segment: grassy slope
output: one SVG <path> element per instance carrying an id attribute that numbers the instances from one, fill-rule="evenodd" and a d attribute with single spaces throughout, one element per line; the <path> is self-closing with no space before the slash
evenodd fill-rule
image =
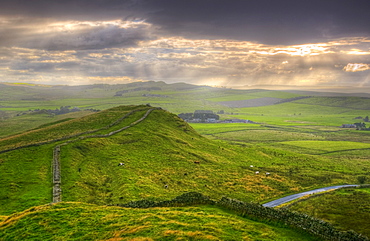
<path id="1" fill-rule="evenodd" d="M 236 93 L 232 90 L 211 91 L 207 88 L 199 89 L 166 90 L 166 94 L 177 98 L 143 98 L 140 92 L 117 98 L 109 97 L 101 99 L 62 99 L 51 103 L 46 101 L 24 102 L 7 102 L 6 105 L 13 105 L 14 110 L 27 110 L 38 103 L 41 107 L 52 108 L 80 103 L 89 108 L 106 108 L 125 103 L 156 103 L 178 113 L 201 109 L 224 110 L 228 112 L 239 112 L 238 116 L 233 115 L 222 117 L 244 118 L 267 123 L 269 125 L 229 125 L 225 126 L 213 125 L 192 125 L 203 134 L 211 134 L 216 138 L 247 143 L 245 147 L 233 146 L 218 142 L 208 142 L 195 135 L 192 140 L 184 138 L 181 132 L 164 131 L 152 141 L 135 140 L 132 136 L 146 131 L 130 129 L 126 136 L 117 136 L 105 140 L 91 139 L 65 146 L 64 161 L 73 157 L 76 161 L 63 170 L 73 179 L 64 183 L 69 190 L 64 190 L 67 200 L 81 200 L 86 199 L 93 203 L 120 202 L 144 197 L 157 198 L 156 191 L 160 199 L 177 195 L 183 191 L 195 190 L 217 197 L 225 192 L 227 196 L 231 196 L 239 199 L 260 201 L 316 186 L 328 185 L 346 182 L 355 183 L 358 175 L 368 175 L 370 168 L 367 158 L 370 154 L 369 150 L 354 143 L 343 142 L 332 145 L 330 141 L 345 140 L 366 143 L 370 142 L 369 132 L 354 131 L 336 128 L 341 124 L 354 122 L 353 117 L 369 115 L 366 109 L 367 101 L 354 97 L 345 104 L 342 98 L 311 98 L 283 104 L 256 108 L 228 109 L 213 103 L 218 95 L 228 101 L 231 96 L 243 99 L 244 93 Z M 0 172 L 5 174 L 0 177 L 0 214 L 10 214 L 32 206 L 50 202 L 51 185 L 50 166 L 52 145 L 47 145 L 42 148 L 32 148 L 0 154 Z M 66 130 L 78 131 L 79 129 L 88 130 L 91 123 L 86 116 L 87 124 L 74 128 L 68 125 L 82 120 L 68 121 L 56 125 L 66 124 Z M 110 114 L 99 119 L 107 121 L 101 122 L 94 127 L 109 123 L 120 115 L 109 111 L 100 113 Z M 212 160 L 212 166 L 196 165 L 185 165 L 181 160 L 196 160 L 200 159 L 202 164 L 206 161 Z M 255 168 L 248 168 L 251 163 L 260 170 L 274 173 L 269 178 L 254 175 Z M 163 144 L 164 139 L 178 138 L 166 147 L 154 148 L 152 143 Z M 23 139 L 24 144 L 30 140 L 44 140 L 46 136 L 40 132 L 37 136 L 32 134 L 29 138 Z M 0 143 L 0 149 L 5 144 L 12 147 L 17 141 L 9 139 Z M 196 153 L 188 146 L 196 146 L 195 142 L 206 149 Z M 127 169 L 115 169 L 117 161 L 125 161 Z M 106 144 L 113 146 L 98 153 L 93 150 Z M 85 92 L 86 96 L 94 92 L 101 93 L 99 89 Z M 53 125 L 46 131 L 58 136 L 58 131 L 52 133 Z M 149 174 L 151 178 L 138 178 L 143 174 Z M 314 140 L 326 141 L 324 146 L 321 142 L 307 142 Z M 186 175 L 182 176 L 177 173 L 185 170 Z M 162 185 L 169 184 L 170 189 L 164 189 Z M 113 94 L 115 90 L 108 90 L 104 93 Z M 164 94 L 163 90 L 151 93 Z M 131 153 L 135 158 L 126 159 Z M 221 156 L 221 162 L 213 162 Z M 25 138 L 22 134 L 14 138 Z M 188 177 L 195 179 L 190 181 L 183 177 Z M 153 126 L 156 126 L 156 121 L 151 120 Z M 289 97 L 279 94 L 279 98 Z M 217 173 L 220 167 L 224 171 Z M 153 159 L 153 152 L 158 158 Z M 181 144 L 182 140 L 188 145 Z M 168 162 L 173 159 L 178 161 Z"/>
<path id="2" fill-rule="evenodd" d="M 316 240 L 308 235 L 284 228 L 269 225 L 242 218 L 212 206 L 203 206 L 168 208 L 132 209 L 128 208 L 106 207 L 77 203 L 58 203 L 58 204 L 35 207 L 20 213 L 15 214 L 0 222 L 0 240 L 11 240 L 136 240 Z"/>
<path id="3" fill-rule="evenodd" d="M 120 133 L 108 138 L 94 138 L 81 140 L 62 147 L 62 175 L 63 201 L 81 201 L 100 204 L 120 203 L 144 198 L 163 199 L 174 197 L 188 191 L 197 191 L 217 199 L 224 195 L 245 201 L 253 200 L 259 202 L 286 194 L 321 186 L 357 181 L 357 175 L 364 175 L 369 164 L 365 162 L 350 165 L 346 162 L 338 163 L 330 159 L 304 155 L 268 147 L 233 145 L 218 141 L 212 141 L 199 135 L 189 126 L 175 115 L 162 110 L 155 110 L 142 122 Z M 0 154 L 0 186 L 0 213 L 9 214 L 32 206 L 51 202 L 51 170 L 52 149 L 57 143 L 11 151 Z M 124 106 L 111 109 L 77 119 L 67 121 L 0 140 L 1 150 L 24 144 L 40 142 L 106 126 L 134 108 L 144 109 L 132 115 L 110 130 L 100 131 L 101 135 L 128 125 L 141 117 L 149 107 Z M 126 163 L 124 167 L 116 166 L 121 162 Z M 271 172 L 270 176 L 263 175 L 264 172 Z M 261 175 L 256 175 L 254 171 L 260 171 Z M 198 160 L 200 164 L 193 163 Z"/>
<path id="4" fill-rule="evenodd" d="M 310 198 L 304 201 L 296 203 L 289 207 L 291 210 L 305 213 L 312 216 L 325 220 L 334 224 L 338 228 L 342 230 L 347 230 L 351 229 L 359 233 L 361 233 L 370 237 L 370 227 L 367 222 L 370 218 L 370 188 L 362 188 L 360 189 L 342 189 L 325 194 Z"/>
<path id="5" fill-rule="evenodd" d="M 51 170 L 52 150 L 56 143 L 54 144 L 48 144 L 36 147 L 31 147 L 0 154 L 0 169 L 2 174 L 0 177 L 0 205 L 2 212 L 10 213 L 34 206 L 46 203 L 51 201 Z M 34 130 L 18 135 L 5 138 L 0 140 L 0 151 L 17 146 L 41 142 L 74 134 L 84 131 L 91 130 L 105 126 L 111 123 L 129 111 L 138 107 L 126 107 L 118 111 L 109 111 L 103 112 L 90 116 L 83 117 L 77 120 L 71 120 L 43 128 Z M 122 124 L 127 124 L 131 121 L 129 119 Z"/>
<path id="6" fill-rule="evenodd" d="M 81 111 L 79 112 L 74 112 L 66 114 L 54 116 L 51 116 L 47 114 L 42 114 L 24 115 L 18 116 L 8 119 L 6 119 L 0 122 L 0 138 L 5 137 L 11 135 L 18 134 L 40 126 L 42 127 L 49 123 L 62 122 L 67 120 L 81 117 L 92 113 L 89 111 Z"/>
<path id="7" fill-rule="evenodd" d="M 167 114 L 163 115 L 162 111 L 155 111 L 141 124 L 129 129 L 125 133 L 106 139 L 89 139 L 78 143 L 74 143 L 63 148 L 63 163 L 62 170 L 67 170 L 69 179 L 65 183 L 66 190 L 64 194 L 65 200 L 76 201 L 88 200 L 94 203 L 117 203 L 135 199 L 148 198 L 163 198 L 176 196 L 185 191 L 197 191 L 218 198 L 224 195 L 244 200 L 250 200 L 261 201 L 283 193 L 314 186 L 319 183 L 344 182 L 350 181 L 351 177 L 362 172 L 361 168 L 354 168 L 344 165 L 333 171 L 332 167 L 335 163 L 330 161 L 267 148 L 253 147 L 248 148 L 211 141 L 196 134 L 183 122 L 173 115 Z M 274 173 L 269 177 L 253 174 L 256 170 Z M 116 165 L 120 162 L 125 162 L 125 168 L 121 168 Z M 295 173 L 291 173 L 291 168 L 301 168 Z M 200 165 L 192 163 L 200 160 Z M 164 186 L 168 184 L 169 188 L 165 190 Z M 256 168 L 249 168 L 252 164 Z"/>

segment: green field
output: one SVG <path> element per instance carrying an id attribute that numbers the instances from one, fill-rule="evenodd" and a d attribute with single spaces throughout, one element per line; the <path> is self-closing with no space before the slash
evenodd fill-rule
<path id="1" fill-rule="evenodd" d="M 222 96 L 218 95 L 217 97 L 209 98 L 207 100 L 215 102 L 229 101 L 242 100 L 253 99 L 266 97 L 279 98 L 285 99 L 292 98 L 299 96 L 300 95 L 278 91 L 257 90 L 242 91 L 242 90 L 237 91 L 233 90 L 235 91 L 229 91 L 228 95 Z"/>
<path id="2" fill-rule="evenodd" d="M 145 82 L 123 85 L 95 85 L 70 87 L 66 86 L 56 86 L 0 85 L 0 137 L 34 128 L 41 124 L 71 117 L 30 115 L 29 110 L 42 109 L 54 109 L 63 106 L 79 107 L 83 110 L 94 108 L 102 110 L 121 105 L 136 105 L 149 103 L 154 106 L 159 106 L 175 114 L 190 112 L 197 110 L 211 110 L 215 112 L 222 110 L 226 113 L 220 116 L 221 119 L 234 118 L 242 118 L 269 125 L 290 126 L 311 126 L 315 128 L 319 126 L 328 126 L 337 127 L 343 124 L 352 124 L 359 121 L 353 119 L 359 116 L 365 117 L 370 114 L 368 107 L 369 99 L 358 97 L 323 97 L 319 96 L 295 100 L 281 104 L 257 107 L 241 108 L 231 108 L 217 103 L 223 101 L 248 100 L 269 97 L 284 99 L 299 97 L 300 95 L 282 91 L 248 90 L 221 89 L 202 86 L 196 86 L 184 84 L 166 84 L 162 82 Z M 17 131 L 15 123 L 21 123 L 22 128 Z M 120 91 L 127 91 L 121 96 L 113 96 Z"/>
<path id="3" fill-rule="evenodd" d="M 62 147 L 62 171 L 64 191 L 63 199 L 67 201 L 82 201 L 98 204 L 108 204 L 145 198 L 162 199 L 179 195 L 184 192 L 193 191 L 201 192 L 214 198 L 218 198 L 224 195 L 246 201 L 262 202 L 284 194 L 315 187 L 356 181 L 358 175 L 365 175 L 365 169 L 370 167 L 369 163 L 358 162 L 353 168 L 344 163 L 333 170 L 332 166 L 337 164 L 330 159 L 308 156 L 270 147 L 234 145 L 218 141 L 212 141 L 199 135 L 189 126 L 176 116 L 162 110 L 155 110 L 144 122 L 130 128 L 121 134 L 106 138 L 89 138 L 74 142 Z M 64 141 L 26 148 L 0 154 L 2 176 L 0 180 L 2 185 L 0 202 L 1 212 L 7 214 L 33 206 L 37 203 L 41 204 L 50 199 L 44 195 L 50 188 L 50 162 L 53 146 Z M 108 130 L 102 130 L 93 134 L 105 134 L 123 127 L 141 117 L 149 107 L 119 107 L 77 119 L 59 123 L 14 136 L 2 139 L 0 151 L 21 146 L 48 141 L 100 128 L 111 123 L 129 111 L 138 108 L 142 110 L 133 114 Z M 254 175 L 254 171 L 271 172 L 272 176 Z M 119 162 L 125 162 L 125 168 L 116 167 Z M 25 172 L 32 172 L 33 176 L 27 176 Z M 18 196 L 25 197 L 25 200 L 19 200 Z M 169 185 L 168 190 L 162 187 Z M 193 164 L 196 160 L 201 164 Z"/>
<path id="4" fill-rule="evenodd" d="M 287 142 L 282 142 L 280 143 L 288 146 L 292 146 L 300 148 L 305 149 L 312 154 L 324 154 L 340 152 L 342 153 L 346 151 L 350 151 L 357 150 L 367 151 L 370 150 L 370 143 L 364 143 L 345 141 L 291 141 Z"/>
<path id="5" fill-rule="evenodd" d="M 241 100 L 270 97 L 285 99 L 294 98 L 297 94 L 277 91 L 220 89 L 179 84 L 169 85 L 159 82 L 120 86 L 97 85 L 66 89 L 61 87 L 9 86 L 5 88 L 8 92 L 22 96 L 3 93 L 0 105 L 0 228 L 5 227 L 10 236 L 4 236 L 7 240 L 20 234 L 24 226 L 28 223 L 33 226 L 25 236 L 40 239 L 32 230 L 53 230 L 53 220 L 57 213 L 65 212 L 66 218 L 74 210 L 80 210 L 88 220 L 81 220 L 81 225 L 85 227 L 93 220 L 102 220 L 112 216 L 112 226 L 103 221 L 99 234 L 91 233 L 100 239 L 114 238 L 116 233 L 123 240 L 136 238 L 140 240 L 150 237 L 154 239 L 221 239 L 296 240 L 294 231 L 267 225 L 236 217 L 224 210 L 217 210 L 213 207 L 188 207 L 181 209 L 167 209 L 130 210 L 125 210 L 146 220 L 146 216 L 151 215 L 150 223 L 139 223 L 132 226 L 132 218 L 121 222 L 115 219 L 115 208 L 104 214 L 104 205 L 115 205 L 143 199 L 155 201 L 170 199 L 187 192 L 199 192 L 216 200 L 224 196 L 247 202 L 263 203 L 287 195 L 320 187 L 351 183 L 369 183 L 370 179 L 370 131 L 340 128 L 341 124 L 350 124 L 361 121 L 353 118 L 360 116 L 365 117 L 370 113 L 359 97 L 343 98 L 312 97 L 269 106 L 242 108 L 231 108 L 220 105 L 218 101 Z M 255 124 L 220 123 L 214 124 L 186 123 L 175 115 L 196 110 L 224 111 L 219 119 L 251 119 Z M 41 206 L 52 202 L 52 175 L 51 166 L 54 146 L 68 142 L 61 149 L 62 201 L 80 203 L 63 203 L 51 206 Z M 198 212 L 206 212 L 204 223 L 219 223 L 219 225 L 206 230 L 197 230 L 187 221 L 171 233 L 166 233 L 159 221 L 168 212 L 178 212 L 178 223 L 185 219 L 193 220 Z M 67 231 L 73 224 L 72 220 L 62 228 L 61 240 L 72 237 L 89 239 L 90 228 Z M 59 115 L 35 113 L 34 109 L 54 109 L 63 106 L 78 106 L 82 111 Z M 125 234 L 114 228 L 121 225 L 130 226 L 138 234 Z M 151 106 L 163 108 L 154 110 L 141 122 L 131 125 L 145 115 Z M 220 220 L 229 220 L 228 215 L 232 216 L 234 225 L 241 231 L 236 232 L 233 225 L 227 225 Z M 50 222 L 42 226 L 37 222 L 44 213 Z M 128 128 L 114 135 L 102 137 L 124 127 Z M 102 216 L 92 216 L 92 210 L 97 210 Z M 121 96 L 113 96 L 118 91 L 127 91 Z M 211 219 L 210 212 L 220 212 Z M 242 230 L 257 229 L 255 233 Z M 121 162 L 125 163 L 124 168 L 117 165 Z M 98 113 L 88 109 L 101 109 Z M 150 228 L 158 231 L 147 233 Z M 49 88 L 50 92 L 46 93 L 44 88 Z M 35 92 L 40 94 L 35 100 Z M 351 229 L 347 225 L 343 230 Z"/>
<path id="6" fill-rule="evenodd" d="M 370 189 L 368 188 L 352 189 L 354 188 L 346 189 L 348 188 L 335 191 L 322 195 L 315 196 L 304 201 L 295 203 L 288 208 L 291 210 L 305 213 L 307 214 L 333 223 L 336 227 L 342 230 L 347 230 L 351 229 L 368 236 L 370 236 L 370 229 L 369 225 L 365 225 L 368 221 L 370 217 Z"/>

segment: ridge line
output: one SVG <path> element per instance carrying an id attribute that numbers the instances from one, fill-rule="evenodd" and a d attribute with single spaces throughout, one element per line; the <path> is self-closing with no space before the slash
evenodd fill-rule
<path id="1" fill-rule="evenodd" d="M 61 150 L 61 146 L 81 140 L 89 138 L 102 138 L 109 137 L 120 132 L 129 128 L 145 120 L 152 111 L 158 109 L 162 109 L 159 107 L 155 108 L 150 108 L 141 118 L 131 123 L 127 126 L 103 135 L 93 135 L 82 137 L 72 140 L 66 142 L 58 145 L 54 147 L 53 152 L 52 168 L 53 184 L 53 203 L 62 202 L 61 176 L 60 157 Z M 107 129 L 121 121 L 129 115 L 127 114 L 123 117 L 122 117 L 113 123 L 107 126 L 106 130 Z M 129 113 L 130 115 L 135 112 L 143 110 L 144 109 L 137 109 L 139 110 L 134 110 Z M 106 127 L 95 130 L 95 132 L 100 131 Z"/>

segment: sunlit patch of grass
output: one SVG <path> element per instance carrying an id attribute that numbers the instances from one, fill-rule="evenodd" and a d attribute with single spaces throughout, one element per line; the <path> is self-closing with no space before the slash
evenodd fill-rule
<path id="1" fill-rule="evenodd" d="M 208 240 L 256 240 L 265 238 L 272 240 L 296 240 L 299 236 L 299 240 L 316 240 L 308 235 L 291 230 L 249 220 L 211 206 L 201 206 L 189 207 L 137 209 L 89 205 L 81 203 L 60 203 L 53 205 L 47 205 L 27 210 L 17 214 L 13 214 L 0 224 L 0 239 L 11 240 L 17 237 L 18 239 L 57 240 L 77 239 L 94 240 Z"/>

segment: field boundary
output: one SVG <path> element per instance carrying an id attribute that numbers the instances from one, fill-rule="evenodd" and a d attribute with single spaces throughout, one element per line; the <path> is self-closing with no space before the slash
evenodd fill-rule
<path id="1" fill-rule="evenodd" d="M 258 107 L 272 105 L 276 104 L 283 99 L 279 98 L 267 97 L 260 97 L 262 98 L 257 98 L 244 100 L 228 101 L 223 101 L 217 102 L 218 104 L 231 108 L 241 108 L 254 107 Z"/>
<path id="2" fill-rule="evenodd" d="M 139 123 L 147 118 L 152 111 L 158 109 L 162 108 L 152 108 L 147 110 L 145 114 L 139 119 L 133 122 L 126 126 L 115 131 L 113 131 L 107 134 L 99 135 L 95 135 L 85 136 L 72 140 L 66 142 L 58 145 L 54 147 L 53 152 L 52 168 L 53 184 L 53 203 L 62 202 L 61 174 L 61 162 L 60 157 L 61 151 L 61 147 L 66 145 L 70 143 L 77 142 L 77 141 L 89 138 L 104 138 L 109 137 L 120 132 L 129 128 Z M 98 129 L 93 131 L 89 131 L 89 133 L 93 133 L 105 129 L 107 129 L 117 124 L 127 117 L 135 112 L 141 111 L 144 109 L 137 109 L 139 110 L 134 110 L 130 112 L 111 124 L 103 128 Z"/>
<path id="3" fill-rule="evenodd" d="M 154 110 L 161 109 L 160 107 L 155 107 L 147 110 L 145 114 L 141 118 L 118 130 L 112 131 L 107 134 L 95 135 L 85 136 L 81 136 L 83 135 L 95 133 L 102 130 L 107 130 L 112 127 L 116 125 L 132 114 L 137 112 L 146 110 L 148 108 L 142 108 L 133 110 L 127 113 L 115 121 L 108 125 L 98 129 L 83 132 L 47 141 L 39 142 L 7 149 L 0 151 L 0 154 L 12 151 L 21 149 L 49 144 L 61 141 L 68 140 L 61 144 L 56 145 L 53 149 L 53 156 L 51 165 L 52 173 L 52 184 L 53 188 L 52 193 L 52 203 L 62 202 L 61 173 L 61 160 L 60 162 L 61 147 L 74 142 L 85 139 L 90 138 L 102 138 L 109 137 L 120 132 L 129 128 L 139 123 L 147 118 L 150 113 Z M 70 140 L 67 139 L 77 138 L 77 139 Z"/>
<path id="4" fill-rule="evenodd" d="M 368 237 L 350 230 L 351 231 L 340 231 L 328 222 L 303 214 L 297 212 L 293 212 L 286 209 L 275 209 L 271 207 L 266 207 L 259 204 L 250 202 L 250 203 L 240 201 L 236 199 L 232 199 L 224 196 L 220 200 L 216 201 L 209 198 L 209 197 L 197 192 L 188 192 L 176 197 L 171 200 L 160 201 L 146 200 L 131 201 L 127 203 L 107 206 L 118 206 L 126 208 L 144 208 L 167 207 L 178 207 L 198 205 L 211 205 L 231 211 L 237 215 L 243 217 L 256 221 L 281 225 L 305 232 L 325 240 L 359 241 L 369 241 Z"/>
<path id="5" fill-rule="evenodd" d="M 40 142 L 26 145 L 10 148 L 3 150 L 0 151 L 0 154 L 5 153 L 11 151 L 17 150 L 30 147 L 39 146 L 47 144 L 54 143 L 60 141 L 66 140 L 83 135 L 88 134 L 94 133 L 99 131 L 108 129 L 113 126 L 116 125 L 124 119 L 130 115 L 136 112 L 141 111 L 146 109 L 137 109 L 131 111 L 125 115 L 114 122 L 104 127 L 97 129 L 79 133 L 72 135 L 67 136 L 56 139 Z"/>

